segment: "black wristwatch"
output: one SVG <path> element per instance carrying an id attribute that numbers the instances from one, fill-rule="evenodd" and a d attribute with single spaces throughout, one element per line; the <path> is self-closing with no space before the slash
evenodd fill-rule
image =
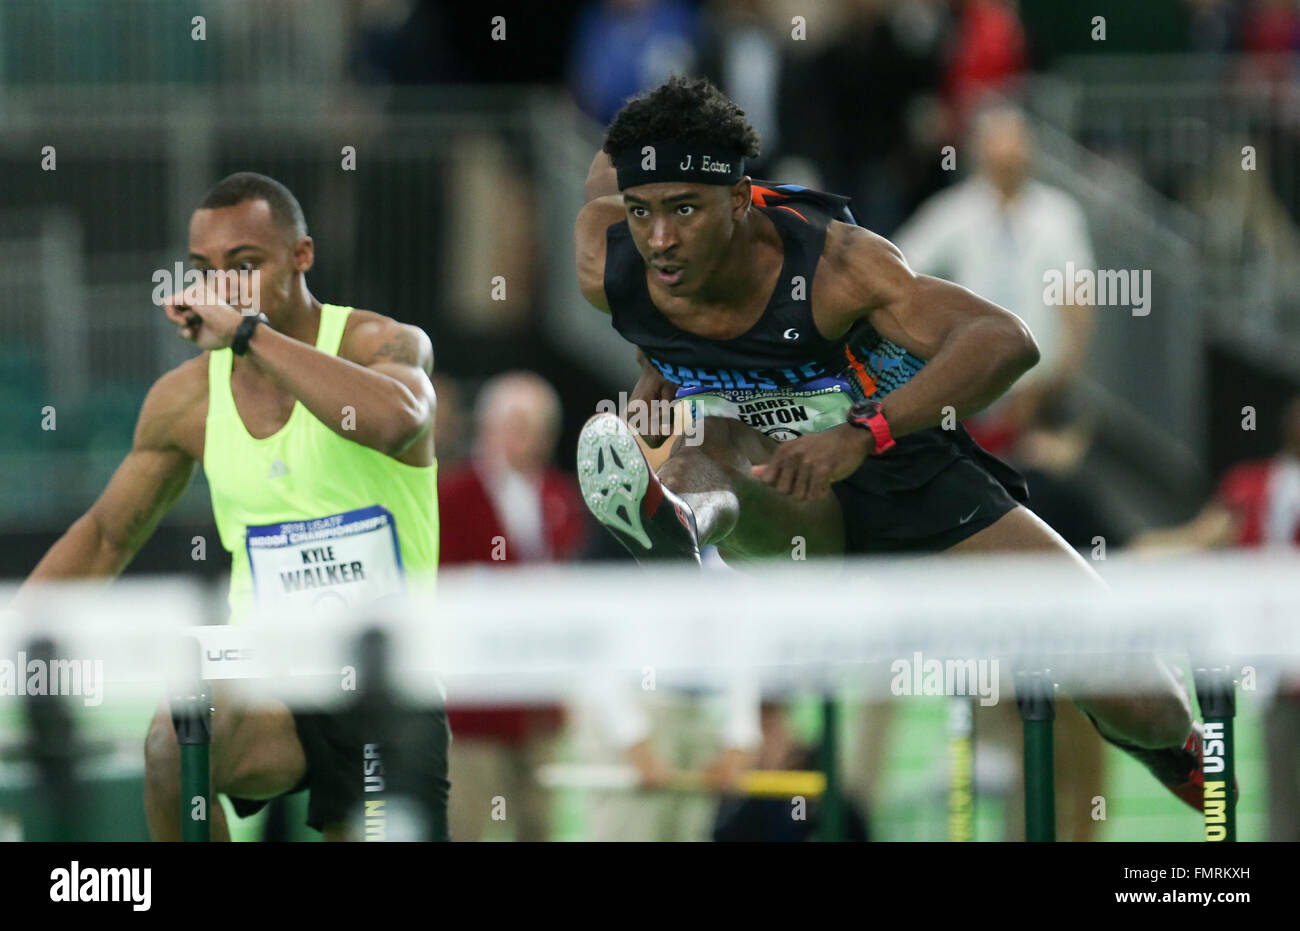
<path id="1" fill-rule="evenodd" d="M 873 454 L 881 454 L 896 445 L 888 423 L 883 414 L 881 401 L 868 400 L 854 404 L 846 414 L 846 421 L 853 426 L 869 431 L 873 436 L 875 441 Z"/>
<path id="2" fill-rule="evenodd" d="M 259 323 L 270 323 L 265 314 L 259 313 L 258 314 L 245 316 L 237 328 L 231 343 L 230 348 L 235 355 L 241 356 L 245 355 L 254 330 Z"/>

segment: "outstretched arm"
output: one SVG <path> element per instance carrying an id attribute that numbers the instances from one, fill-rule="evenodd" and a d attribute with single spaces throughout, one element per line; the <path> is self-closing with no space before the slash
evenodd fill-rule
<path id="1" fill-rule="evenodd" d="M 170 509 L 183 492 L 192 475 L 195 462 L 172 442 L 174 426 L 191 400 L 184 393 L 184 377 L 173 371 L 159 379 L 146 397 L 136 427 L 132 448 L 115 472 L 101 496 L 44 555 L 21 588 L 12 605 L 17 610 L 31 597 L 34 588 L 43 581 L 79 578 L 112 578 L 121 572 L 148 539 L 164 514 Z"/>

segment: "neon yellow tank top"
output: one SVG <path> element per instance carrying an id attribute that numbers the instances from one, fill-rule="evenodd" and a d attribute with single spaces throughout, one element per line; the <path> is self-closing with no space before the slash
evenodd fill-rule
<path id="1" fill-rule="evenodd" d="M 233 354 L 229 349 L 210 352 L 208 405 L 203 466 L 210 489 L 212 506 L 222 545 L 232 556 L 230 594 L 231 624 L 244 620 L 255 603 L 267 606 L 353 604 L 400 591 L 407 575 L 432 574 L 438 562 L 439 529 L 436 484 L 437 460 L 427 467 L 414 467 L 334 433 L 297 400 L 285 425 L 270 437 L 254 439 L 237 413 L 230 385 Z M 336 356 L 351 307 L 323 304 L 315 348 Z"/>

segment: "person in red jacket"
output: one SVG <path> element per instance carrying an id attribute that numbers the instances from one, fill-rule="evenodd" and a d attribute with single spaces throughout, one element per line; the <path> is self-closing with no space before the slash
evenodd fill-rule
<path id="1" fill-rule="evenodd" d="M 441 566 L 484 562 L 503 566 L 575 559 L 585 542 L 585 514 L 574 477 L 551 467 L 561 422 L 558 394 L 542 377 L 529 372 L 510 372 L 491 379 L 481 390 L 475 412 L 475 437 L 469 461 L 440 475 Z M 536 766 L 546 758 L 564 718 L 560 706 L 456 706 L 452 695 L 448 713 L 454 737 L 450 755 L 450 826 L 453 840 L 478 840 L 493 821 L 505 820 L 518 840 L 546 840 L 549 828 L 549 798 L 533 777 Z"/>

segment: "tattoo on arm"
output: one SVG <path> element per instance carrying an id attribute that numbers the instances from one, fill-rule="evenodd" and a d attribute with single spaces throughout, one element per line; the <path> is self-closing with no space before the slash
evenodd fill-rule
<path id="1" fill-rule="evenodd" d="M 389 361 L 407 365 L 420 366 L 418 342 L 408 334 L 399 334 L 388 341 L 377 351 L 374 362 Z"/>

